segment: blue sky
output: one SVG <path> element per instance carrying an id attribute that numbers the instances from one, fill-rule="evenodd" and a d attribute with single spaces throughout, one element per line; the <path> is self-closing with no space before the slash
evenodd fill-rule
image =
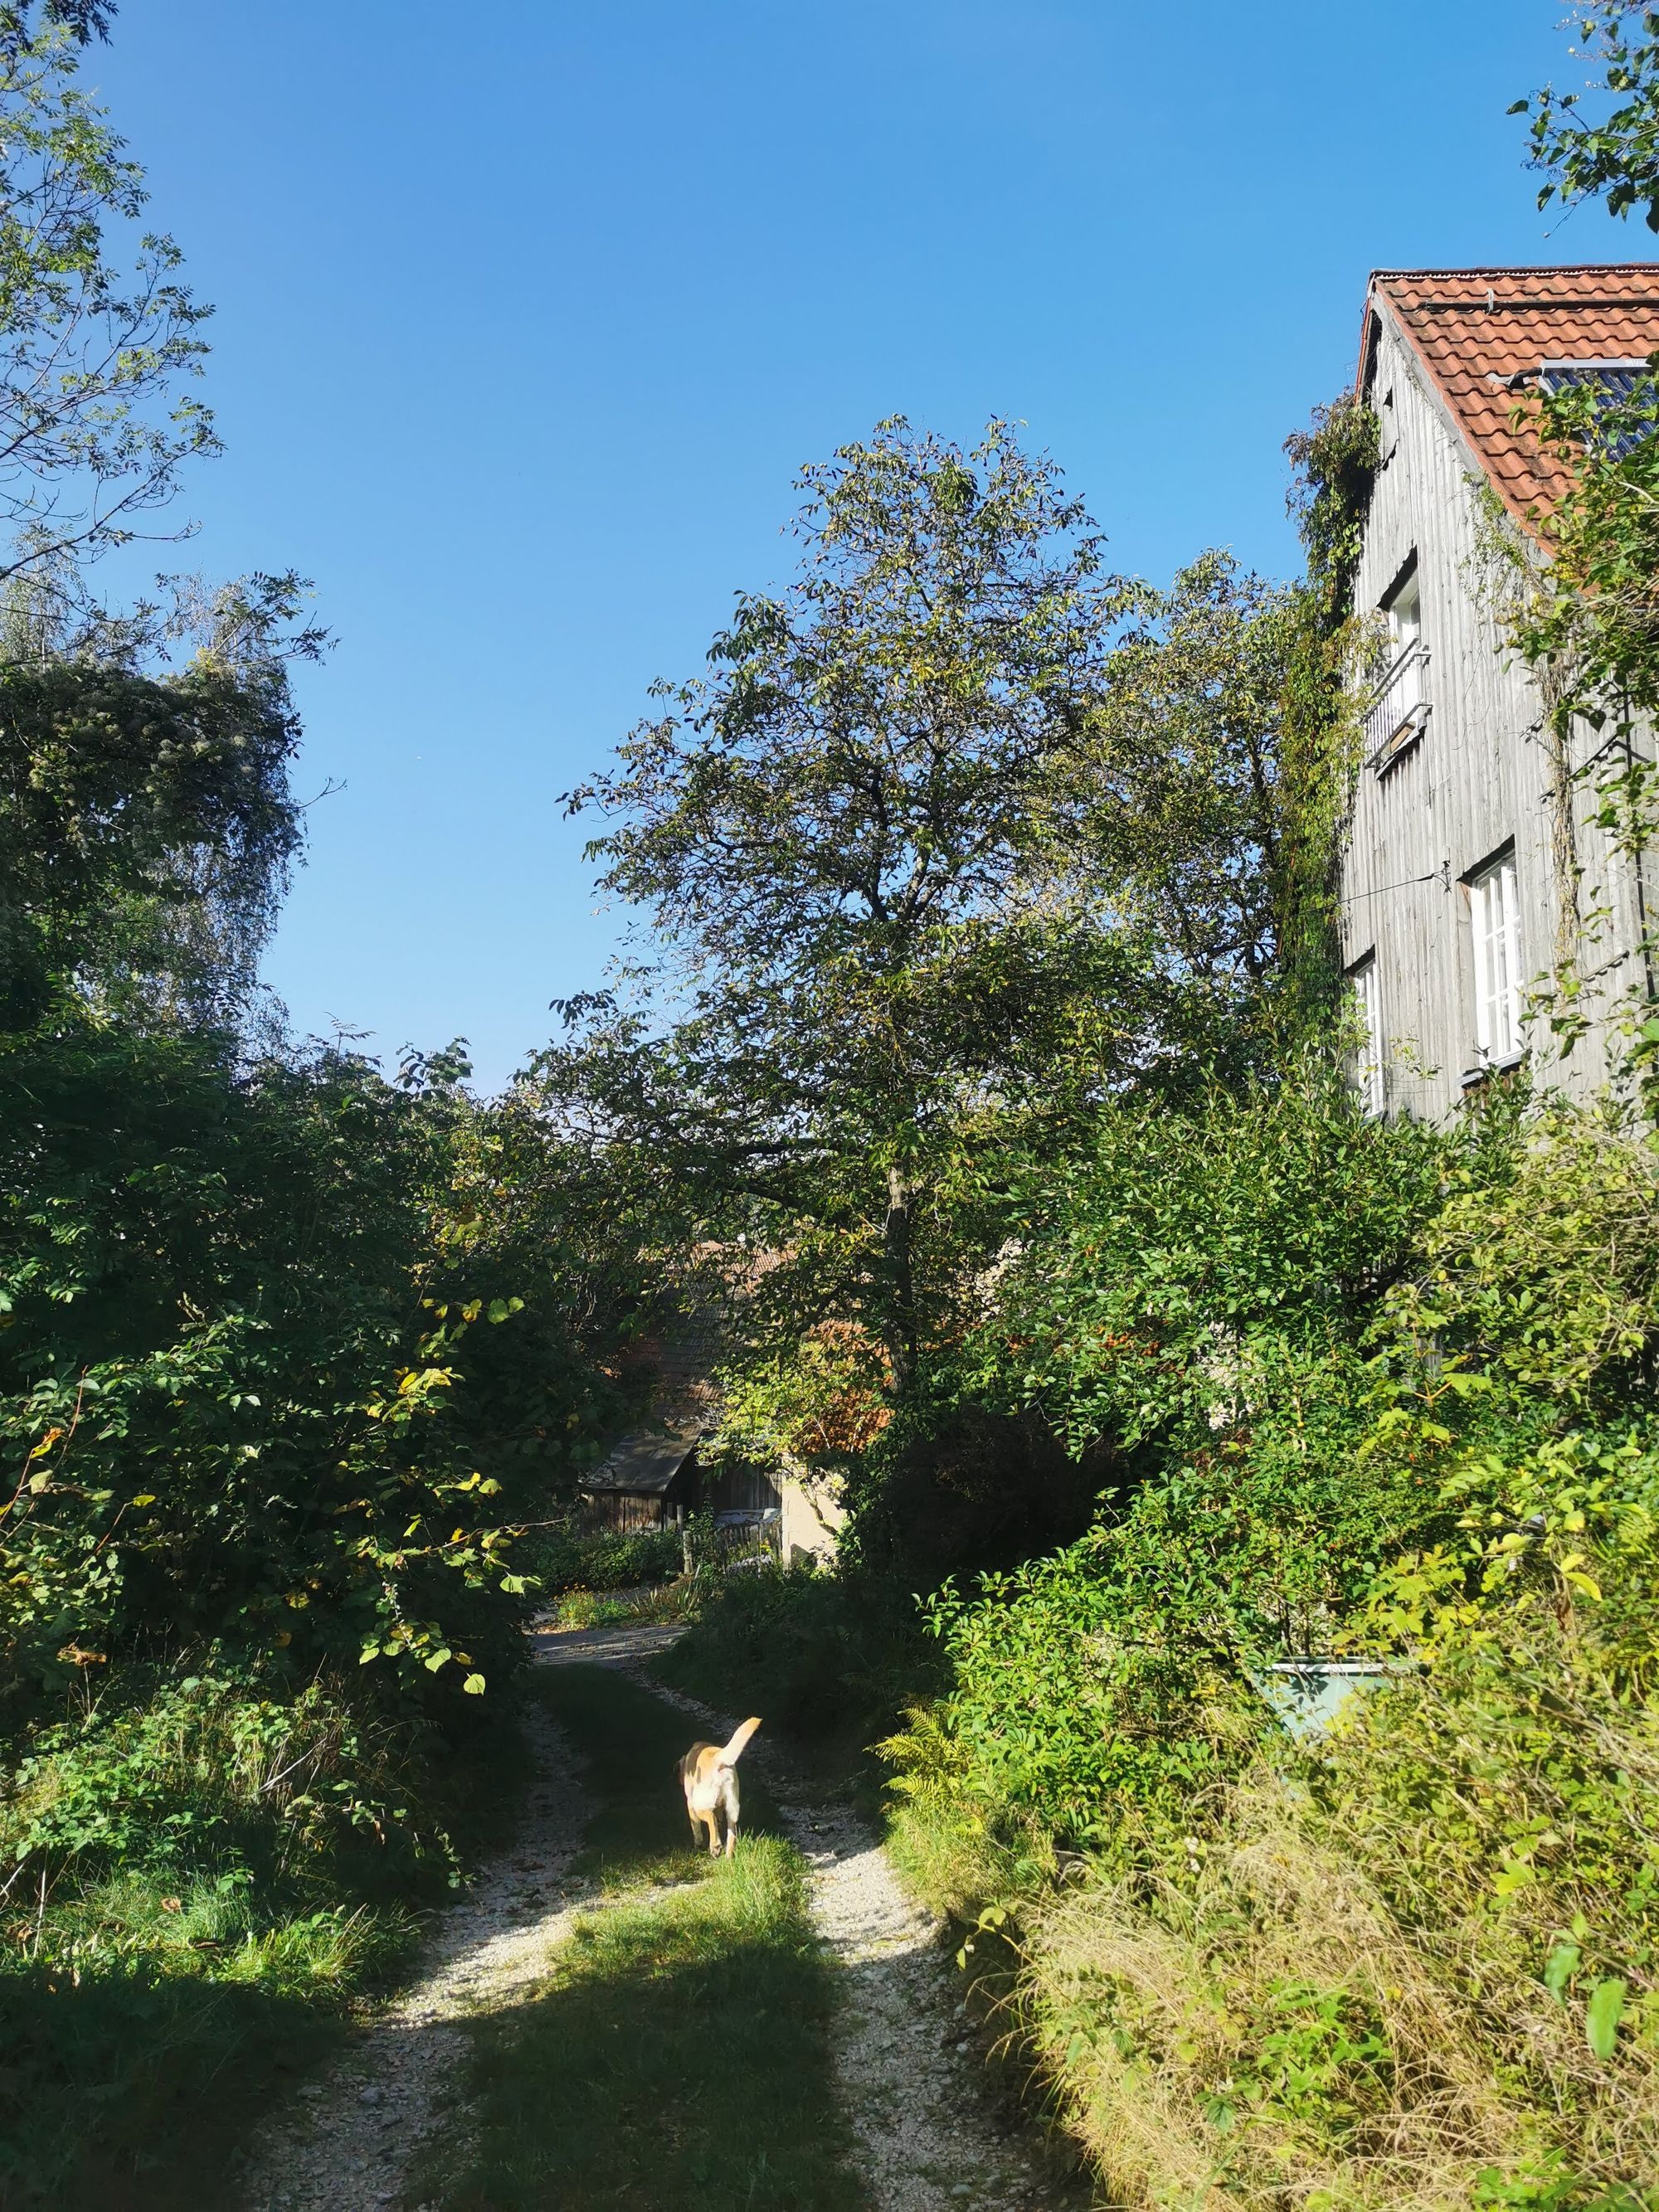
<path id="1" fill-rule="evenodd" d="M 114 44 L 86 64 L 152 178 L 154 220 L 179 238 L 199 293 L 217 304 L 210 389 L 229 452 L 188 488 L 202 535 L 179 560 L 215 574 L 293 566 L 312 576 L 337 648 L 303 680 L 306 791 L 345 784 L 310 813 L 311 848 L 266 966 L 301 1030 L 365 1030 L 375 1051 L 469 1036 L 482 1082 L 498 1084 L 549 1030 L 548 1000 L 598 981 L 619 919 L 595 910 L 581 837 L 556 804 L 643 712 L 651 678 L 694 673 L 735 592 L 783 580 L 794 471 L 896 411 L 957 436 L 1006 415 L 1057 458 L 1109 535 L 1116 565 L 1158 578 L 1210 543 L 1273 574 L 1293 569 L 1280 441 L 1352 374 L 1365 273 L 1372 266 L 1644 258 L 1650 238 L 1589 210 L 1548 235 L 1506 105 L 1547 76 L 1571 77 L 1556 0 L 1282 0 L 1275 8 L 1059 0 L 501 0 L 484 11 L 412 0 L 125 0 Z"/>

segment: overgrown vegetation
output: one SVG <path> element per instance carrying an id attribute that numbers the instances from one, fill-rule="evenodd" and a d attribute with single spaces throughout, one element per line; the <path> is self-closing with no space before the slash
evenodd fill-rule
<path id="1" fill-rule="evenodd" d="M 94 561 L 127 543 L 213 436 L 191 388 L 204 346 L 171 241 L 148 240 L 129 285 L 106 255 L 143 203 L 142 175 L 76 81 L 76 42 L 106 27 L 108 8 L 61 5 L 0 16 L 0 116 L 5 148 L 0 374 L 10 425 L 5 508 L 19 535 L 0 572 L 0 2010 L 8 2044 L 0 2191 L 15 2206 L 196 2200 L 248 2112 L 401 1954 L 416 1907 L 445 1893 L 512 1764 L 494 1711 L 520 1659 L 529 1591 L 509 1531 L 562 1504 L 625 1400 L 607 1359 L 638 1281 L 635 1262 L 595 1237 L 592 1185 L 515 1100 L 478 1105 L 459 1049 L 407 1056 L 394 1076 L 349 1049 L 295 1043 L 256 988 L 257 962 L 301 846 L 290 662 L 322 647 L 292 575 L 260 575 L 217 589 L 180 580 L 123 609 L 97 596 Z"/>
<path id="2" fill-rule="evenodd" d="M 1013 2018 L 1116 2202 L 1184 2209 L 1567 2207 L 1626 2212 L 1659 2202 L 1659 1984 L 1655 1978 L 1654 1666 L 1658 1641 L 1654 1137 L 1645 1114 L 1616 1098 L 1593 1110 L 1500 1091 L 1448 1131 L 1366 1121 L 1336 1077 L 1333 871 L 1353 762 L 1352 575 L 1376 458 L 1375 421 L 1344 403 L 1293 444 L 1310 573 L 1279 621 L 1275 839 L 1240 832 L 1235 866 L 1264 868 L 1273 923 L 1257 1060 L 1210 1058 L 1192 1036 L 1178 1066 L 1107 1069 L 1080 1034 L 1048 1066 L 1048 1115 L 999 1119 L 994 1152 L 963 1140 L 950 1185 L 964 1291 L 879 1431 L 780 1425 L 780 1440 L 807 1464 L 855 1456 L 855 1520 L 842 1573 L 735 1593 L 708 1616 L 675 1661 L 702 1681 L 826 1679 L 913 1569 L 933 1662 L 901 1662 L 916 1696 L 882 1746 L 894 1779 L 893 1850 L 916 1888 L 962 1918 L 967 1972 L 1014 1972 Z M 1562 471 L 1519 634 L 1558 724 L 1597 730 L 1598 804 L 1628 853 L 1650 843 L 1652 782 L 1638 738 L 1659 697 L 1652 647 L 1654 397 L 1641 380 L 1628 400 L 1589 386 L 1524 401 Z M 998 1558 L 991 1516 L 973 1520 L 957 1575 L 910 1527 L 915 1462 L 961 1470 L 962 1494 L 1019 1486 L 1035 1431 L 1061 1443 L 1101 1497 L 1094 1526 L 1040 1557 Z M 1594 10 L 1615 112 L 1591 126 L 1547 100 L 1534 145 L 1572 198 L 1607 191 L 1614 212 L 1643 202 L 1659 22 L 1646 9 Z M 1328 1733 L 1287 1734 L 1264 1670 L 1297 1653 L 1373 1668 Z M 1659 1031 L 1639 992 L 1626 1011 L 1638 1074 Z"/>
<path id="3" fill-rule="evenodd" d="M 249 2111 L 401 1958 L 416 1910 L 454 1882 L 512 1768 L 504 1701 L 538 1589 L 586 1620 L 680 1567 L 679 1534 L 580 1535 L 570 1498 L 643 1387 L 618 1348 L 665 1271 L 730 1318 L 722 1450 L 823 1481 L 852 1510 L 837 1572 L 762 1570 L 676 1586 L 661 1607 L 700 1614 L 670 1673 L 850 1761 L 881 1735 L 907 1876 L 1015 1970 L 1012 2015 L 1117 2201 L 1170 2208 L 1631 2212 L 1658 2203 L 1659 1160 L 1649 1121 L 1496 1087 L 1453 1129 L 1368 1121 L 1342 1084 L 1334 870 L 1355 762 L 1353 574 L 1378 455 L 1376 418 L 1344 400 L 1291 442 L 1308 574 L 1285 591 L 1205 554 L 1164 590 L 1106 571 L 1102 538 L 1053 465 L 997 422 L 969 450 L 893 420 L 805 475 L 800 577 L 780 599 L 744 597 L 701 682 L 675 689 L 573 805 L 599 810 L 605 884 L 639 908 L 660 957 L 565 1006 L 566 1031 L 498 1101 L 474 1098 L 461 1044 L 384 1069 L 346 1048 L 296 1044 L 256 989 L 257 959 L 301 845 L 289 663 L 324 645 L 288 573 L 106 605 L 92 577 L 214 439 L 193 392 L 204 316 L 159 239 L 129 284 L 104 250 L 143 202 L 142 176 L 76 85 L 75 55 L 108 8 L 0 9 L 0 386 L 21 426 L 0 617 L 0 1698 L 9 1753 L 0 1804 L 0 2193 L 15 2204 L 172 2203 L 202 2194 Z M 480 2157 L 435 2180 L 455 2206 L 584 2197 L 853 2203 L 825 2063 L 830 1991 L 793 1853 L 762 1833 L 728 1866 L 690 1874 L 670 1776 L 684 1726 L 628 1683 L 563 1669 L 547 1689 L 602 1801 L 590 1868 L 635 1898 L 587 1928 L 535 2002 L 482 2039 Z M 1594 727 L 1598 805 L 1627 853 L 1652 842 L 1654 777 L 1637 740 L 1658 704 L 1654 388 L 1522 396 L 1559 471 L 1516 629 L 1557 732 Z M 1542 94 L 1532 146 L 1562 196 L 1652 208 L 1659 15 L 1591 9 L 1608 112 Z M 1263 1686 L 1290 1656 L 1370 1664 L 1370 1688 L 1322 1737 L 1287 1734 Z M 125 338 L 102 381 L 74 368 L 88 315 Z M 1659 1063 L 1645 985 L 1626 1009 L 1638 1075 Z"/>

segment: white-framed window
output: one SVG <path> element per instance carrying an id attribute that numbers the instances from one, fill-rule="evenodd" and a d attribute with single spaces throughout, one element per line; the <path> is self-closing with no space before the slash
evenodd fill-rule
<path id="1" fill-rule="evenodd" d="M 1468 879 L 1474 978 L 1475 1042 L 1481 1064 L 1489 1065 L 1515 1057 L 1522 1049 L 1520 990 L 1522 955 L 1516 861 L 1512 847 Z"/>
<path id="2" fill-rule="evenodd" d="M 1360 1027 L 1353 1069 L 1354 1082 L 1364 1112 L 1373 1116 L 1382 1115 L 1385 1109 L 1384 1042 L 1379 979 L 1376 956 L 1373 951 L 1347 971 Z"/>
<path id="3" fill-rule="evenodd" d="M 1421 641 L 1421 593 L 1416 568 L 1397 588 L 1384 610 L 1394 651 L 1396 657 Z"/>
<path id="4" fill-rule="evenodd" d="M 1380 609 L 1386 625 L 1385 664 L 1365 715 L 1367 749 L 1371 763 L 1379 774 L 1386 773 L 1421 732 L 1428 713 L 1427 651 L 1423 643 L 1421 592 L 1414 554 L 1405 574 Z"/>

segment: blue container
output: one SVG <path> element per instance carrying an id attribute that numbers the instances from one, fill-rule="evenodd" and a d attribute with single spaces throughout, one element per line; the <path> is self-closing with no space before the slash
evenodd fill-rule
<path id="1" fill-rule="evenodd" d="M 1291 1736 L 1305 1741 L 1322 1735 L 1354 1696 L 1410 1671 L 1409 1662 L 1294 1656 L 1252 1674 L 1253 1684 Z"/>

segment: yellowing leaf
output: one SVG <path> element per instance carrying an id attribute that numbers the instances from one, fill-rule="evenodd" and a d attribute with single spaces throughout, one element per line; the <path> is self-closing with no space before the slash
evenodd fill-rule
<path id="1" fill-rule="evenodd" d="M 483 1695 L 486 1686 L 484 1675 L 475 1672 L 467 1676 L 463 1684 L 465 1692 L 471 1695 Z"/>

